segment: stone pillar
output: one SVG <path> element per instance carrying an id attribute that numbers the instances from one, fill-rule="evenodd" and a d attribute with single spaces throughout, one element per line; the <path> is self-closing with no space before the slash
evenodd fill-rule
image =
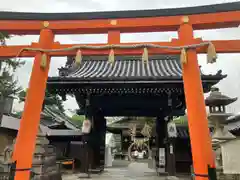
<path id="1" fill-rule="evenodd" d="M 61 173 L 59 167 L 56 162 L 56 151 L 54 146 L 50 145 L 48 140 L 42 133 L 38 134 L 36 141 L 36 145 L 33 159 L 32 168 L 33 173 L 34 177 L 33 180 L 50 180 L 52 179 L 61 180 Z"/>

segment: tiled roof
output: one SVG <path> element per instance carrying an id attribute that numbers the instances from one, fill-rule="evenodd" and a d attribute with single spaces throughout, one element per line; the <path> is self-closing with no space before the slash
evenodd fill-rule
<path id="1" fill-rule="evenodd" d="M 64 122 L 67 128 L 74 130 L 78 130 L 79 129 L 75 124 L 70 121 L 69 117 L 67 117 L 64 113 L 60 112 L 58 111 L 60 110 L 55 110 L 54 107 L 45 106 L 44 111 L 43 110 L 44 115 L 51 117 L 52 117 L 53 120 L 59 123 L 60 123 Z"/>
<path id="2" fill-rule="evenodd" d="M 237 122 L 233 122 L 226 125 L 227 130 L 232 131 L 236 131 L 240 129 L 240 121 L 235 121 Z"/>
<path id="3" fill-rule="evenodd" d="M 40 128 L 43 133 L 49 136 L 72 136 L 81 135 L 81 130 L 70 121 L 69 117 L 68 117 L 63 113 L 55 110 L 54 107 L 45 106 L 44 110 L 42 113 L 43 117 L 40 122 Z M 0 128 L 4 128 L 13 130 L 17 131 L 19 129 L 20 125 L 20 120 L 21 119 L 10 116 L 3 115 L 2 121 L 0 125 Z M 64 121 L 64 125 L 69 129 L 50 129 L 49 127 L 52 125 L 56 125 L 56 123 L 58 124 L 63 123 Z M 48 118 L 43 118 L 45 117 L 47 117 Z"/>
<path id="4" fill-rule="evenodd" d="M 82 134 L 80 129 L 77 130 L 67 129 L 62 130 L 56 129 L 51 129 L 41 123 L 40 124 L 40 128 L 43 134 L 44 134 L 48 136 L 78 136 Z M 20 119 L 9 116 L 3 115 L 2 121 L 0 125 L 0 128 L 4 128 L 13 130 L 18 131 L 18 130 L 20 126 Z"/>
<path id="5" fill-rule="evenodd" d="M 18 130 L 20 126 L 20 119 L 16 118 L 11 116 L 3 115 L 2 121 L 0 125 L 0 127 L 9 129 L 14 130 Z M 43 129 L 45 128 L 45 126 L 41 124 L 40 123 L 40 128 Z"/>
<path id="6" fill-rule="evenodd" d="M 148 62 L 144 63 L 140 56 L 117 56 L 114 63 L 109 63 L 106 57 L 85 57 L 81 63 L 78 67 L 74 66 L 68 69 L 64 68 L 59 70 L 60 77 L 51 77 L 47 80 L 50 84 L 56 80 L 69 81 L 98 81 L 119 81 L 146 81 L 171 80 L 169 79 L 178 80 L 182 80 L 182 69 L 180 61 L 180 57 L 176 55 L 172 56 L 164 55 L 158 55 L 156 56 L 150 56 Z M 213 75 L 206 75 L 202 74 L 202 78 L 213 79 L 218 81 L 225 76 L 218 72 L 217 76 Z"/>
<path id="7" fill-rule="evenodd" d="M 128 80 L 132 79 L 141 78 L 141 79 L 146 78 L 156 79 L 164 77 L 164 78 L 169 76 L 172 77 L 181 77 L 182 71 L 180 62 L 177 56 L 162 56 L 158 58 L 153 58 L 146 63 L 144 63 L 138 58 L 132 57 L 124 60 L 119 57 L 113 64 L 110 63 L 106 60 L 86 60 L 82 62 L 81 66 L 72 73 L 69 74 L 68 77 L 76 77 L 84 79 L 95 79 L 93 78 L 102 79 L 128 79 Z"/>
<path id="8" fill-rule="evenodd" d="M 235 115 L 228 118 L 227 120 L 228 124 L 227 123 L 226 128 L 230 131 L 238 131 L 240 128 L 240 114 L 239 113 Z"/>

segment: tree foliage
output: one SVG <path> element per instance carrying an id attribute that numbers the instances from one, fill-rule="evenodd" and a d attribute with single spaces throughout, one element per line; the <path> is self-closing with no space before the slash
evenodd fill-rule
<path id="1" fill-rule="evenodd" d="M 75 114 L 71 117 L 71 121 L 79 127 L 81 127 L 85 118 L 85 116 L 83 115 L 79 115 Z"/>
<path id="2" fill-rule="evenodd" d="M 15 79 L 14 78 L 14 74 L 17 68 L 21 67 L 24 63 L 19 60 L 13 59 L 1 59 L 0 62 L 0 120 L 1 120 L 3 113 L 4 106 L 6 101 L 6 98 L 11 97 L 16 95 L 21 91 L 21 87 L 18 85 L 18 81 Z M 0 42 L 1 46 L 5 46 L 6 44 L 6 39 L 10 38 L 10 36 L 6 33 L 1 33 L 0 31 Z"/>
<path id="3" fill-rule="evenodd" d="M 64 109 L 64 108 L 62 99 L 56 94 L 52 94 L 47 91 L 46 91 L 45 95 L 44 102 L 43 104 L 45 105 L 54 106 L 54 105 L 62 112 L 66 111 Z M 26 97 L 27 91 L 28 90 L 22 90 L 21 92 L 20 90 L 19 97 L 19 102 L 24 102 Z"/>
<path id="4" fill-rule="evenodd" d="M 173 121 L 176 125 L 180 125 L 187 126 L 188 124 L 188 119 L 186 115 L 182 116 L 181 116 L 173 119 Z"/>
<path id="5" fill-rule="evenodd" d="M 1 60 L 0 61 L 0 94 L 1 98 L 3 98 L 8 97 L 12 95 L 16 95 L 21 89 L 22 88 L 18 85 L 18 81 L 14 79 L 14 74 L 17 68 L 21 67 L 21 66 L 25 63 L 15 59 L 3 59 Z M 2 46 L 5 46 L 6 44 L 6 39 L 10 38 L 10 36 L 8 34 L 4 33 L 0 33 L 0 42 Z"/>

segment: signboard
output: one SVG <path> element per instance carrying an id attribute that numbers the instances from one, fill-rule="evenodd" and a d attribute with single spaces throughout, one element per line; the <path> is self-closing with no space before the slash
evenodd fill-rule
<path id="1" fill-rule="evenodd" d="M 165 171 L 166 162 L 165 155 L 165 148 L 159 148 L 159 164 L 158 173 L 164 173 Z"/>
<path id="2" fill-rule="evenodd" d="M 173 122 L 169 122 L 167 126 L 168 133 L 168 137 L 176 138 L 177 137 L 177 133 L 176 124 Z"/>
<path id="3" fill-rule="evenodd" d="M 83 121 L 82 129 L 82 133 L 89 134 L 91 129 L 91 124 L 90 120 L 87 120 L 87 119 Z"/>
<path id="4" fill-rule="evenodd" d="M 161 166 L 165 166 L 166 163 L 165 158 L 165 148 L 159 148 L 159 165 Z"/>

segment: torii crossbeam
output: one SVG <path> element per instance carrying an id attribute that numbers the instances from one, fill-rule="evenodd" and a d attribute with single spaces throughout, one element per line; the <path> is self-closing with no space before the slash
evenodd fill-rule
<path id="1" fill-rule="evenodd" d="M 8 58 L 21 57 L 35 57 L 23 114 L 18 134 L 14 151 L 13 160 L 17 162 L 17 169 L 26 169 L 26 171 L 16 171 L 15 180 L 27 180 L 29 177 L 32 160 L 39 123 L 41 110 L 44 97 L 50 61 L 50 57 L 55 56 L 61 56 L 76 55 L 77 48 L 67 51 L 57 51 L 76 45 L 70 44 L 61 44 L 54 41 L 54 34 L 91 34 L 108 33 L 108 44 L 120 44 L 120 33 L 178 31 L 178 39 L 174 39 L 170 42 L 156 42 L 151 44 L 175 47 L 203 43 L 202 39 L 195 39 L 193 35 L 193 30 L 238 27 L 240 23 L 240 2 L 214 5 L 184 8 L 156 10 L 136 11 L 103 12 L 83 13 L 28 13 L 6 12 L 0 12 L 0 31 L 5 31 L 11 34 L 23 35 L 34 34 L 40 34 L 39 42 L 30 45 L 12 46 L 1 46 L 0 51 L 0 57 Z M 197 59 L 197 53 L 207 53 L 207 46 L 205 46 L 187 49 L 186 54 L 188 61 L 183 64 L 183 72 L 184 88 L 186 100 L 194 168 L 194 172 L 197 180 L 204 180 L 208 179 L 208 165 L 214 168 L 214 159 L 211 145 L 201 79 Z M 217 40 L 211 42 L 215 47 L 217 53 L 240 53 L 240 40 Z M 148 54 L 179 54 L 182 52 L 178 49 L 158 48 L 148 48 Z M 142 54 L 143 49 L 139 48 L 131 49 L 126 48 L 124 49 L 114 49 L 115 55 L 137 55 Z M 109 55 L 109 49 L 95 50 L 97 49 L 81 49 L 83 55 Z M 43 51 L 35 51 L 31 48 L 41 48 Z M 106 44 L 94 44 L 94 46 L 100 46 Z M 42 64 L 45 58 L 45 65 Z M 129 45 L 132 43 L 124 43 Z M 47 49 L 52 51 L 44 51 Z"/>

